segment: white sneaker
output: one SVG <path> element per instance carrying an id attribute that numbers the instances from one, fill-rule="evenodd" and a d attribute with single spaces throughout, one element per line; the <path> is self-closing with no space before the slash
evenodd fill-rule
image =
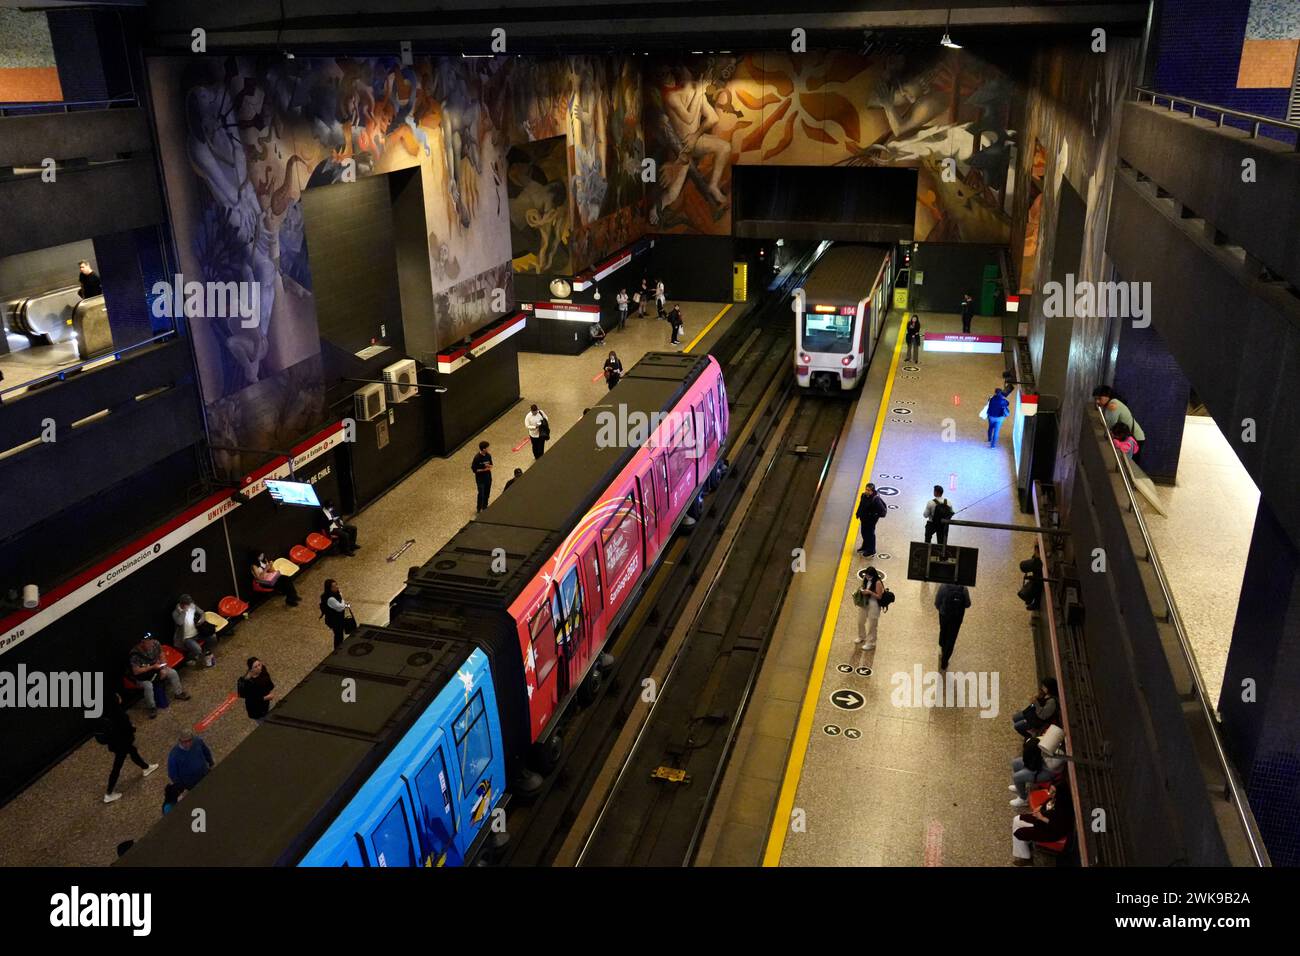
<path id="1" fill-rule="evenodd" d="M 104 794 L 103 801 L 106 804 L 111 803 L 122 798 L 123 795 L 119 792 Z"/>
<path id="2" fill-rule="evenodd" d="M 1019 794 L 1018 788 L 1014 785 L 1009 785 L 1007 789 L 1011 792 Z"/>
<path id="3" fill-rule="evenodd" d="M 877 644 L 874 643 L 870 644 L 862 644 L 862 650 L 867 651 L 874 650 Z"/>
<path id="4" fill-rule="evenodd" d="M 1028 802 L 1024 799 L 1018 797 L 1008 802 L 1010 806 L 1016 808 L 1022 808 L 1028 806 Z"/>
<path id="5" fill-rule="evenodd" d="M 156 764 L 150 764 L 147 768 L 143 769 L 142 774 L 143 777 L 147 777 L 159 768 L 159 764 L 155 763 Z"/>

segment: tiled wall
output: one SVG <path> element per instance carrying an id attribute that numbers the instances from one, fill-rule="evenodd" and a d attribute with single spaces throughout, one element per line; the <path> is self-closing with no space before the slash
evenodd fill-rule
<path id="1" fill-rule="evenodd" d="M 1289 48 L 1294 70 L 1294 47 L 1273 35 L 1290 32 L 1289 20 L 1278 21 L 1263 16 L 1259 9 L 1251 20 L 1251 0 L 1163 0 L 1156 44 L 1154 85 L 1157 90 L 1243 111 L 1284 118 L 1290 93 L 1288 88 L 1238 87 L 1239 81 L 1264 82 L 1266 73 L 1277 73 L 1278 69 L 1269 70 L 1266 58 L 1285 58 Z M 1243 44 L 1247 42 L 1249 25 L 1251 33 L 1262 35 L 1259 39 L 1252 38 L 1243 71 Z M 1296 0 L 1280 0 L 1284 3 L 1300 8 Z"/>

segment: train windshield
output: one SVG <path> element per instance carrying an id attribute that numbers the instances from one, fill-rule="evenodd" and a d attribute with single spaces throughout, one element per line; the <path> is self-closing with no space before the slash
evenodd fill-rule
<path id="1" fill-rule="evenodd" d="M 839 353 L 848 353 L 851 349 L 854 337 L 855 316 L 837 313 L 820 313 L 809 310 L 804 312 L 802 335 L 802 347 L 805 352 Z"/>

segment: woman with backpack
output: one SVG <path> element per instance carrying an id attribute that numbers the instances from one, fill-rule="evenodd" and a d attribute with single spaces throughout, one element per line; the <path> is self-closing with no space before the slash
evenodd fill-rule
<path id="1" fill-rule="evenodd" d="M 869 566 L 859 573 L 862 584 L 854 596 L 854 602 L 858 609 L 858 632 L 859 636 L 855 642 L 864 651 L 872 650 L 876 647 L 878 622 L 880 617 L 885 590 L 882 574 L 873 566 Z"/>
<path id="2" fill-rule="evenodd" d="M 333 634 L 335 651 L 341 646 L 347 634 L 356 629 L 355 618 L 351 616 L 351 605 L 343 599 L 338 583 L 333 579 L 327 579 L 324 583 L 323 592 L 320 599 L 320 613 Z"/>
<path id="3" fill-rule="evenodd" d="M 148 764 L 139 753 L 135 744 L 135 729 L 124 707 L 120 694 L 115 693 L 107 700 L 104 714 L 100 717 L 95 736 L 96 741 L 104 745 L 114 756 L 114 761 L 103 800 L 105 804 L 121 799 L 122 794 L 115 789 L 122 769 L 128 757 L 142 770 L 142 776 L 148 776 L 158 769 L 159 764 Z"/>

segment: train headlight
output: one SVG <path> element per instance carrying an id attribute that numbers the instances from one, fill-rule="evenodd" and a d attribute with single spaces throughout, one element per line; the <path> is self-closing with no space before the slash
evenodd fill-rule
<path id="1" fill-rule="evenodd" d="M 805 353 L 800 352 L 799 357 L 800 363 L 806 365 L 811 364 L 811 356 Z"/>
<path id="2" fill-rule="evenodd" d="M 854 356 L 850 354 L 843 357 L 841 360 L 842 365 L 847 367 L 853 364 L 854 360 Z"/>

